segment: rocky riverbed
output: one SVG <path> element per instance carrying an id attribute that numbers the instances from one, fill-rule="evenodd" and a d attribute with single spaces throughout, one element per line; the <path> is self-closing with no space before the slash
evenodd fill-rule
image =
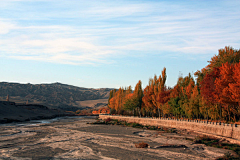
<path id="1" fill-rule="evenodd" d="M 76 118 L 61 119 L 48 123 L 37 123 L 9 124 L 0 126 L 0 159 L 63 159 L 143 159 L 179 159 L 215 159 L 231 151 L 228 150 L 210 147 L 200 144 L 195 144 L 187 139 L 196 137 L 197 134 L 186 131 L 182 131 L 177 133 L 170 133 L 126 127 L 114 125 L 98 125 L 88 124 L 95 121 L 94 117 L 74 117 Z M 147 148 L 136 148 L 135 145 L 142 142 L 148 143 L 149 147 Z"/>

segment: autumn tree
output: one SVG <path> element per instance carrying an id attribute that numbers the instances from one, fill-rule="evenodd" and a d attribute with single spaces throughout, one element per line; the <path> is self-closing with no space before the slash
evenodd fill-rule
<path id="1" fill-rule="evenodd" d="M 219 110 L 220 111 L 219 115 L 221 119 L 222 112 L 221 114 L 221 107 L 219 103 L 219 105 L 220 109 L 217 109 L 216 105 L 218 105 L 218 103 L 214 95 L 218 94 L 217 93 L 216 90 L 215 81 L 220 75 L 220 69 L 218 68 L 214 68 L 211 72 L 206 74 L 200 84 L 200 89 L 201 97 L 201 104 L 200 111 L 203 116 L 208 119 L 209 115 L 211 117 L 213 117 L 212 115 L 215 115 L 214 117 L 216 118 L 216 112 L 217 114 Z"/>
<path id="2" fill-rule="evenodd" d="M 225 105 L 225 111 L 227 111 L 227 115 L 231 113 L 228 111 L 228 108 L 226 104 L 226 100 L 223 95 L 224 94 L 226 95 L 229 89 L 225 89 L 223 94 L 223 92 L 220 90 L 226 87 L 223 86 L 229 84 L 226 80 L 224 84 L 220 82 L 224 82 L 223 79 L 222 75 L 220 73 L 223 68 L 222 67 L 223 64 L 234 64 L 239 63 L 240 57 L 240 50 L 236 50 L 231 47 L 226 47 L 223 49 L 219 49 L 218 54 L 218 55 L 213 56 L 209 62 L 209 64 L 200 71 L 195 72 L 195 76 L 197 77 L 197 83 L 201 91 L 202 103 L 200 110 L 205 113 L 204 115 L 208 114 L 211 117 L 218 117 L 216 114 L 218 113 L 221 120 L 222 112 L 222 105 Z M 218 79 L 218 85 L 216 90 L 216 85 L 215 80 Z"/>
<path id="3" fill-rule="evenodd" d="M 152 97 L 154 96 L 154 92 L 153 88 L 154 84 L 152 83 L 155 82 L 151 79 L 150 78 L 149 83 L 144 90 L 143 94 L 144 94 L 143 98 L 142 99 L 143 105 L 144 103 L 143 107 L 144 105 L 144 109 L 148 115 L 149 114 L 153 111 L 153 110 L 155 106 L 153 103 Z"/>
<path id="4" fill-rule="evenodd" d="M 189 99 L 189 105 L 190 111 L 192 114 L 191 113 L 191 118 L 200 118 L 200 106 L 201 108 L 200 101 L 201 100 L 200 95 L 198 90 L 198 86 L 196 84 L 192 90 L 191 97 Z M 190 112 L 188 111 L 187 111 L 188 113 Z"/>
<path id="5" fill-rule="evenodd" d="M 232 93 L 229 86 L 236 83 L 234 78 L 233 77 L 234 73 L 233 71 L 234 67 L 233 63 L 232 65 L 227 62 L 224 65 L 223 63 L 221 67 L 220 68 L 220 74 L 219 78 L 216 78 L 215 82 L 216 90 L 216 94 L 214 95 L 217 101 L 221 104 L 223 104 L 224 107 L 227 112 L 228 116 L 228 119 L 229 121 L 232 113 L 235 121 L 236 119 L 237 108 L 238 103 L 233 100 L 232 97 Z"/>
<path id="6" fill-rule="evenodd" d="M 233 78 L 235 82 L 236 83 L 230 83 L 229 86 L 229 90 L 231 94 L 231 100 L 237 104 L 235 107 L 237 108 L 235 108 L 237 112 L 236 114 L 239 116 L 237 117 L 239 121 L 240 117 L 240 62 L 238 63 L 234 66 L 233 72 L 234 72 Z"/>
<path id="7" fill-rule="evenodd" d="M 149 80 L 149 84 L 144 90 L 144 96 L 142 99 L 143 102 L 145 107 L 146 107 L 146 110 L 151 110 L 152 114 L 152 116 L 157 113 L 155 112 L 157 111 L 160 118 L 162 110 L 163 105 L 166 103 L 166 100 L 164 96 L 167 94 L 165 83 L 166 83 L 166 77 L 167 79 L 166 72 L 166 68 L 164 67 L 162 71 L 162 73 L 159 77 L 158 79 L 156 75 L 155 74 L 154 78 Z M 166 93 L 164 93 L 165 91 Z"/>
<path id="8" fill-rule="evenodd" d="M 235 121 L 240 118 L 240 61 L 240 50 L 236 50 L 231 47 L 226 47 L 222 49 L 219 49 L 218 54 L 212 57 L 207 66 L 198 71 L 194 74 L 197 78 L 195 82 L 190 72 L 188 76 L 178 78 L 177 84 L 171 89 L 166 87 L 166 68 L 163 68 L 161 75 L 158 78 L 156 75 L 150 79 L 148 84 L 142 92 L 141 81 L 136 84 L 134 91 L 132 91 L 131 86 L 110 92 L 108 103 L 109 108 L 116 110 L 116 112 L 120 114 L 125 113 L 134 113 L 141 110 L 142 115 L 155 116 L 169 116 L 173 115 L 176 117 L 201 118 L 210 118 L 215 120 L 222 117 L 229 121 L 230 120 Z"/>
<path id="9" fill-rule="evenodd" d="M 124 109 L 128 111 L 132 111 L 132 112 L 134 116 L 134 110 L 140 106 L 140 104 L 136 96 L 132 93 L 130 94 L 128 94 L 126 98 L 126 100 L 124 104 Z"/>
<path id="10" fill-rule="evenodd" d="M 141 118 L 141 113 L 140 112 L 142 104 L 143 93 L 142 86 L 142 82 L 139 80 L 135 87 L 133 94 L 134 95 L 134 99 L 137 99 L 133 101 L 136 101 L 136 108 L 138 109 L 139 115 Z"/>
<path id="11" fill-rule="evenodd" d="M 161 115 L 161 111 L 163 115 L 163 109 L 164 109 L 163 107 L 166 102 L 167 104 L 167 102 L 169 99 L 170 92 L 168 91 L 165 82 L 166 84 L 166 79 L 167 77 L 166 72 L 166 68 L 164 67 L 162 71 L 162 73 L 159 77 L 159 78 L 158 82 L 159 81 L 157 93 L 156 92 L 157 98 L 157 102 L 158 100 L 157 106 L 159 114 L 159 118 Z"/>
<path id="12" fill-rule="evenodd" d="M 109 101 L 109 105 L 108 105 L 110 109 L 115 111 L 113 112 L 117 112 L 118 114 L 122 114 L 121 113 L 123 109 L 124 102 L 124 98 L 126 94 L 125 95 L 126 91 L 125 89 L 124 91 L 124 89 L 120 87 L 118 90 L 118 91 L 113 90 L 113 96 Z"/>
<path id="13" fill-rule="evenodd" d="M 170 107 L 170 114 L 172 117 L 172 115 L 176 117 L 181 117 L 179 116 L 183 115 L 183 111 L 181 107 L 180 108 L 180 103 L 181 91 L 180 84 L 176 84 L 172 90 L 171 88 L 170 94 L 169 98 L 170 96 L 170 98 L 168 102 L 168 104 Z M 182 79 L 182 77 L 179 78 Z"/>
<path id="14" fill-rule="evenodd" d="M 194 80 L 190 73 L 189 72 L 188 76 L 183 77 L 179 77 L 178 80 L 177 84 L 171 92 L 170 97 L 170 103 L 168 103 L 170 106 L 174 108 L 175 113 L 179 118 L 179 116 L 182 117 L 188 116 L 186 117 L 192 118 L 192 109 L 189 103 L 189 100 L 193 91 L 195 84 Z M 178 102 L 175 101 L 178 100 Z M 178 113 L 175 112 L 178 111 Z"/>
<path id="15" fill-rule="evenodd" d="M 234 74 L 233 73 L 233 78 L 235 82 L 236 83 L 230 83 L 229 86 L 229 90 L 231 93 L 231 98 L 234 102 L 238 103 L 238 108 L 240 105 L 240 62 L 234 66 L 233 72 Z"/>
<path id="16" fill-rule="evenodd" d="M 218 55 L 213 56 L 211 59 L 212 60 L 207 62 L 209 62 L 209 65 L 205 68 L 211 71 L 212 70 L 215 68 L 220 67 L 221 67 L 223 63 L 224 64 L 228 62 L 228 64 L 232 64 L 239 63 L 240 57 L 240 50 L 236 50 L 231 47 L 227 46 L 223 49 L 219 49 L 219 51 Z"/>
<path id="17" fill-rule="evenodd" d="M 180 99 L 179 96 L 175 97 L 170 98 L 169 102 L 168 100 L 168 104 L 170 107 L 170 114 L 178 118 L 182 116 L 180 115 L 183 115 L 183 111 L 181 107 L 180 106 L 180 102 L 179 104 Z"/>
<path id="18" fill-rule="evenodd" d="M 223 66 L 221 65 L 227 62 L 230 64 L 232 64 L 239 63 L 240 59 L 240 49 L 238 50 L 231 48 L 233 47 L 226 46 L 225 48 L 221 49 L 218 50 L 218 54 L 212 57 L 210 61 L 207 61 L 210 63 L 200 71 L 199 70 L 194 73 L 194 74 L 197 78 L 197 84 L 199 85 L 201 81 L 202 81 L 204 77 L 207 73 L 211 73 L 215 67 L 216 68 Z"/>
<path id="19" fill-rule="evenodd" d="M 201 82 L 200 88 L 202 97 L 206 100 L 206 103 L 211 104 L 217 103 L 216 102 L 214 95 L 217 94 L 215 90 L 216 86 L 215 88 L 215 82 L 216 78 L 219 78 L 220 74 L 220 70 L 219 68 L 215 68 L 209 73 L 207 73 Z"/>
<path id="20" fill-rule="evenodd" d="M 160 93 L 159 91 L 158 98 L 158 102 L 160 103 L 159 107 L 160 105 L 159 109 L 161 107 L 162 114 L 165 115 L 169 114 L 170 112 L 170 107 L 167 102 L 170 100 L 170 89 L 167 89 L 165 86 L 161 91 Z M 160 112 L 158 113 L 160 114 Z M 160 117 L 160 115 L 158 116 Z"/>
<path id="21" fill-rule="evenodd" d="M 111 90 L 109 94 L 108 104 L 109 106 L 111 98 L 113 98 L 113 90 Z"/>
<path id="22" fill-rule="evenodd" d="M 137 109 L 139 113 L 139 116 L 141 116 L 140 112 L 142 103 L 143 92 L 142 89 L 142 83 L 139 79 L 139 81 L 136 85 L 133 94 L 129 88 L 127 92 L 126 93 L 126 94 L 124 102 L 124 109 L 128 111 L 132 111 L 133 115 L 134 115 L 135 112 L 133 112 Z"/>

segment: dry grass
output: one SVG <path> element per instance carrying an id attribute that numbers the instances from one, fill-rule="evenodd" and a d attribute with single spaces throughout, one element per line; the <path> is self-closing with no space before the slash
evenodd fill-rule
<path id="1" fill-rule="evenodd" d="M 98 99 L 96 100 L 89 100 L 81 101 L 77 101 L 78 106 L 85 107 L 92 107 L 93 108 L 97 103 L 101 103 L 106 104 L 108 103 L 108 99 Z M 99 108 L 104 107 L 102 105 L 97 108 Z"/>

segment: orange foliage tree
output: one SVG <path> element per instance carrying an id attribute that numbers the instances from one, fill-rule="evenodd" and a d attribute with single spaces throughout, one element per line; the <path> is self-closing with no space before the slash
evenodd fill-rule
<path id="1" fill-rule="evenodd" d="M 222 65 L 220 68 L 220 77 L 215 80 L 216 91 L 214 96 L 219 103 L 223 105 L 228 116 L 228 120 L 231 120 L 231 114 L 233 114 L 234 120 L 233 118 L 234 122 L 236 119 L 237 109 L 238 103 L 232 99 L 233 96 L 231 90 L 229 86 L 236 84 L 234 77 L 234 65 L 232 65 L 227 62 L 223 64 Z"/>
<path id="2" fill-rule="evenodd" d="M 142 87 L 141 88 L 142 82 L 140 81 L 136 84 L 134 92 L 132 91 L 131 86 L 128 87 L 124 89 L 123 88 L 119 88 L 114 94 L 111 94 L 111 98 L 109 98 L 109 102 L 108 107 L 112 110 L 116 111 L 116 113 L 121 114 L 125 113 L 123 112 L 129 113 L 129 110 L 131 110 L 133 115 L 134 113 L 135 115 L 136 108 L 140 112 L 141 108 L 143 94 Z M 139 115 L 141 114 L 139 112 Z"/>
<path id="3" fill-rule="evenodd" d="M 149 84 L 144 90 L 144 95 L 142 99 L 144 106 L 142 107 L 144 107 L 146 111 L 150 111 L 152 116 L 158 111 L 158 113 L 159 117 L 160 117 L 163 110 L 163 106 L 167 101 L 166 97 L 168 92 L 166 90 L 166 86 L 165 84 L 167 76 L 166 75 L 166 68 L 164 67 L 162 72 L 162 76 L 161 74 L 158 79 L 156 75 L 155 74 L 154 78 L 149 80 Z"/>
<path id="4" fill-rule="evenodd" d="M 229 89 L 231 93 L 231 98 L 234 102 L 238 103 L 238 111 L 240 108 L 239 109 L 240 103 L 240 61 L 239 63 L 235 65 L 233 70 L 234 74 L 233 73 L 233 78 L 235 82 L 236 83 L 230 83 L 229 85 Z"/>
<path id="5" fill-rule="evenodd" d="M 240 50 L 236 50 L 231 47 L 227 47 L 218 50 L 218 54 L 213 56 L 206 67 L 202 68 L 200 71 L 196 71 L 194 75 L 197 77 L 195 81 L 191 74 L 185 77 L 179 77 L 177 84 L 172 89 L 166 88 L 166 68 L 163 68 L 161 75 L 157 78 L 156 74 L 153 79 L 149 79 L 149 84 L 142 91 L 141 82 L 140 80 L 135 87 L 134 91 L 131 90 L 131 86 L 124 89 L 119 87 L 118 91 L 114 90 L 110 92 L 108 106 L 111 110 L 115 110 L 119 114 L 129 114 L 130 112 L 135 116 L 138 110 L 138 115 L 159 116 L 171 116 L 173 115 L 178 118 L 180 117 L 197 118 L 204 118 L 216 120 L 222 117 L 226 120 L 237 121 L 240 117 L 240 61 Z"/>

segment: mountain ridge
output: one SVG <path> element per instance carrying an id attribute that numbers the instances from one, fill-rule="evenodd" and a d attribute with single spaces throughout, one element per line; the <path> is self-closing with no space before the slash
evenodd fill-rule
<path id="1" fill-rule="evenodd" d="M 92 108 L 89 106 L 81 106 L 79 102 L 84 101 L 88 101 L 95 100 L 95 104 L 97 101 L 96 100 L 100 99 L 102 104 L 102 99 L 107 100 L 102 105 L 106 106 L 108 97 L 109 97 L 109 93 L 112 88 L 100 88 L 96 89 L 92 88 L 79 87 L 67 84 L 63 84 L 58 82 L 54 83 L 31 84 L 29 83 L 25 84 L 19 83 L 4 82 L 0 82 L 0 100 L 6 100 L 7 95 L 10 95 L 10 100 L 19 103 L 27 103 L 40 104 L 45 105 L 52 108 L 58 108 L 66 110 L 75 110 L 79 109 Z M 100 106 L 97 103 L 96 106 Z"/>

